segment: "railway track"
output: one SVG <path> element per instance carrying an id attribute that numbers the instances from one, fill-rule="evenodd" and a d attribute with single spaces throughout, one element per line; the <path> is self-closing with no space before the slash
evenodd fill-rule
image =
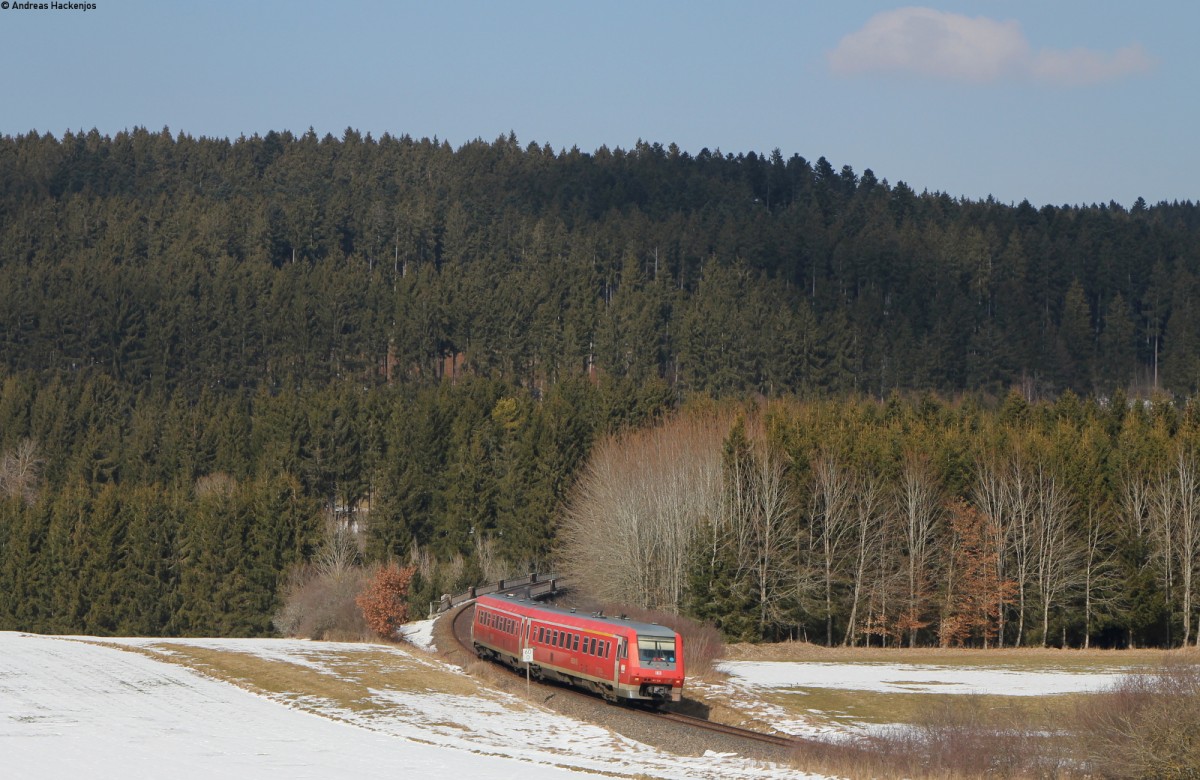
<path id="1" fill-rule="evenodd" d="M 673 723 L 686 728 L 708 732 L 736 740 L 771 746 L 776 749 L 793 750 L 810 743 L 806 740 L 745 729 L 675 712 L 659 711 L 636 707 L 618 707 L 624 712 L 634 714 L 639 717 Z M 467 604 L 457 608 L 452 617 L 452 633 L 461 650 L 469 657 L 475 656 L 471 641 L 471 624 L 474 613 L 473 605 Z M 605 703 L 600 698 L 564 685 L 550 682 L 535 683 L 544 690 L 552 690 L 551 696 L 565 696 L 587 701 L 610 709 L 618 706 Z"/>

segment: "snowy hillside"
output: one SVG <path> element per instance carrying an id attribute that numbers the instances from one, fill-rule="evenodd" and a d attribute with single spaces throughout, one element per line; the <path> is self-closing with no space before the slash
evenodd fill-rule
<path id="1" fill-rule="evenodd" d="M 375 645 L 351 645 L 283 640 L 119 640 L 128 650 L 84 640 L 0 632 L 0 748 L 7 776 L 29 778 L 81 777 L 119 780 L 168 774 L 175 778 L 291 778 L 372 777 L 385 769 L 408 777 L 563 778 L 591 774 L 693 778 L 798 777 L 795 772 L 728 756 L 675 757 L 591 725 L 563 720 L 561 716 L 500 693 L 486 691 L 474 696 L 414 692 L 370 691 L 374 706 L 343 706 L 309 696 L 261 696 L 137 652 L 140 646 L 232 652 L 299 667 L 333 680 L 340 674 L 336 662 L 358 653 L 384 658 L 410 673 L 439 675 L 459 673 L 419 652 Z"/>

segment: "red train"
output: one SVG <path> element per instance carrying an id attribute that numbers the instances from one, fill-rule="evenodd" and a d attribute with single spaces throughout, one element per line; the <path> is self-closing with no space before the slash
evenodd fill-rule
<path id="1" fill-rule="evenodd" d="M 683 642 L 677 633 L 663 626 L 596 614 L 588 615 L 507 595 L 485 595 L 476 598 L 472 634 L 473 646 L 480 657 L 495 660 L 520 670 L 524 669 L 523 650 L 533 649 L 529 671 L 534 678 L 555 680 L 598 693 L 610 701 L 643 701 L 655 704 L 681 700 L 684 680 Z"/>

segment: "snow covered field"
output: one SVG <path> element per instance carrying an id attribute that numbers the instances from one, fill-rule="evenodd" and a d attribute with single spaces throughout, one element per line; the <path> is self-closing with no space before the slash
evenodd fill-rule
<path id="1" fill-rule="evenodd" d="M 116 640 L 129 650 L 82 640 L 0 632 L 0 748 L 6 776 L 26 778 L 88 777 L 104 780 L 168 775 L 177 778 L 363 778 L 391 772 L 408 777 L 505 778 L 567 778 L 584 774 L 647 775 L 672 778 L 779 778 L 800 776 L 782 767 L 768 766 L 731 756 L 678 757 L 632 741 L 590 724 L 575 722 L 502 693 L 485 691 L 472 696 L 416 691 L 370 691 L 370 702 L 347 706 L 309 695 L 262 696 L 135 651 L 139 648 L 213 649 L 299 666 L 335 683 L 358 652 L 375 664 L 381 655 L 407 674 L 462 674 L 420 652 L 377 645 L 354 645 L 286 640 Z"/>
<path id="2" fill-rule="evenodd" d="M 773 724 L 778 730 L 797 736 L 838 740 L 852 735 L 883 731 L 902 724 L 857 722 L 853 717 L 810 709 L 806 701 L 811 692 L 823 690 L 858 691 L 868 694 L 971 695 L 1023 697 L 1098 692 L 1114 685 L 1122 676 L 1137 671 L 1134 667 L 1115 666 L 1080 670 L 1057 668 L 1014 668 L 1003 666 L 861 662 L 770 662 L 746 661 L 721 663 L 719 669 L 730 676 L 723 682 L 693 685 L 706 689 L 706 696 L 722 698 L 752 718 Z M 765 700 L 768 692 L 775 703 Z"/>
<path id="3" fill-rule="evenodd" d="M 1071 672 L 1056 670 L 1039 671 L 998 667 L 970 667 L 924 664 L 798 662 L 725 662 L 719 668 L 747 688 L 830 688 L 890 693 L 970 694 L 1012 696 L 1034 696 L 1099 691 L 1109 687 L 1130 670 L 1122 668 L 1101 671 Z"/>
<path id="4" fill-rule="evenodd" d="M 57 638 L 0 631 L 0 748 L 6 776 L 38 778 L 77 776 L 103 780 L 168 774 L 178 778 L 361 777 L 392 770 L 410 777 L 559 778 L 598 775 L 739 779 L 799 777 L 797 772 L 728 755 L 674 756 L 589 724 L 573 721 L 508 694 L 475 686 L 461 671 L 417 649 L 432 646 L 430 622 L 404 629 L 416 648 L 264 639 L 127 639 Z M 802 706 L 808 692 L 831 688 L 877 694 L 966 694 L 1029 696 L 1099 690 L 1112 684 L 1125 670 L 1117 667 L 1077 671 L 927 664 L 792 662 L 727 662 L 728 681 L 692 685 L 792 734 L 833 738 L 874 728 L 830 720 Z M 304 681 L 296 689 L 254 693 L 169 660 L 195 662 L 205 654 L 285 671 L 284 681 Z M 405 685 L 368 687 L 363 680 L 406 680 Z"/>

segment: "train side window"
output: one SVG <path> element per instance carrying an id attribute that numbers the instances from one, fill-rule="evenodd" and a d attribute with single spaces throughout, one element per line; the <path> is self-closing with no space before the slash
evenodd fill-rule
<path id="1" fill-rule="evenodd" d="M 580 638 L 577 634 L 573 636 L 573 642 L 572 651 L 578 651 L 580 646 Z"/>

